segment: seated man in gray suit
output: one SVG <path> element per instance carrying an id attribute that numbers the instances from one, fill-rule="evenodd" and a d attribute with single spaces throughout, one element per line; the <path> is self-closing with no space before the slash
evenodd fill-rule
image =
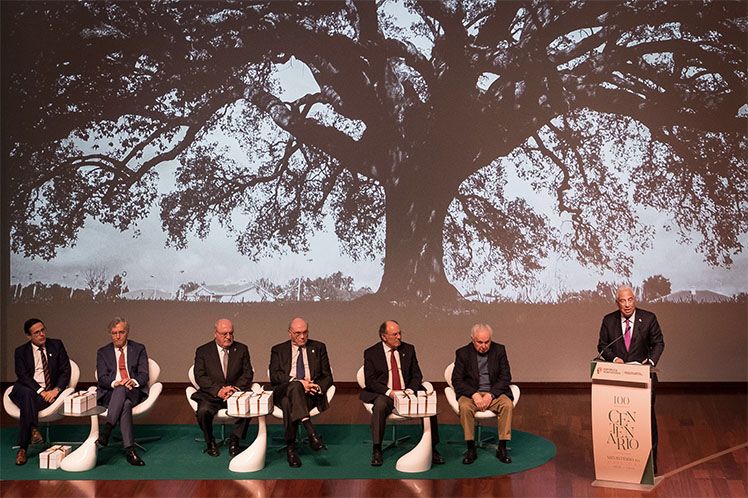
<path id="1" fill-rule="evenodd" d="M 128 339 L 130 327 L 128 322 L 124 318 L 116 317 L 107 326 L 113 342 L 98 349 L 96 366 L 97 376 L 97 404 L 108 408 L 106 423 L 101 429 L 98 442 L 102 446 L 107 446 L 112 429 L 119 421 L 127 462 L 135 466 L 144 466 L 144 461 L 136 454 L 134 446 L 132 408 L 148 396 L 149 369 L 148 356 L 144 345 Z"/>
<path id="2" fill-rule="evenodd" d="M 247 346 L 234 341 L 234 328 L 230 320 L 224 318 L 218 320 L 214 326 L 214 340 L 201 346 L 196 350 L 194 368 L 195 380 L 200 388 L 191 397 L 199 404 L 195 415 L 203 432 L 207 448 L 203 451 L 214 458 L 220 455 L 213 434 L 212 421 L 219 409 L 227 407 L 227 400 L 234 392 L 250 390 L 253 377 L 253 371 Z M 229 453 L 232 457 L 240 453 L 239 441 L 245 438 L 249 419 L 240 417 L 235 424 L 230 440 Z"/>
<path id="3" fill-rule="evenodd" d="M 271 351 L 270 366 L 270 378 L 273 389 L 274 404 L 282 409 L 287 447 L 287 459 L 290 466 L 296 468 L 301 466 L 295 441 L 299 422 L 303 425 L 308 435 L 311 448 L 315 451 L 327 449 L 320 435 L 315 431 L 308 412 L 316 406 L 321 412 L 328 408 L 327 391 L 333 383 L 332 375 L 325 344 L 308 338 L 309 333 L 307 321 L 296 317 L 289 325 L 288 331 L 290 339 L 273 347 Z"/>

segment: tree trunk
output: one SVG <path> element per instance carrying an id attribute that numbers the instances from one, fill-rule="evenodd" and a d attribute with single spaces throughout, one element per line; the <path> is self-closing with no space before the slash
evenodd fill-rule
<path id="1" fill-rule="evenodd" d="M 447 209 L 454 196 L 449 194 L 450 189 L 442 183 L 437 189 L 428 178 L 420 177 L 408 181 L 401 178 L 399 182 L 385 187 L 386 195 L 386 231 L 384 269 L 382 280 L 377 295 L 386 299 L 401 302 L 416 302 L 447 303 L 454 302 L 461 297 L 460 293 L 446 278 L 443 261 L 443 226 Z"/>

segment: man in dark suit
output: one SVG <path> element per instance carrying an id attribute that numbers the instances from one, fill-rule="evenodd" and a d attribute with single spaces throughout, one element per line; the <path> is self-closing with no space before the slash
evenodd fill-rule
<path id="1" fill-rule="evenodd" d="M 320 412 L 329 408 L 326 392 L 332 386 L 333 380 L 325 344 L 308 338 L 309 333 L 307 321 L 296 317 L 289 325 L 288 331 L 290 339 L 272 347 L 269 370 L 273 392 L 274 404 L 282 409 L 286 443 L 287 459 L 290 466 L 296 468 L 301 466 L 301 462 L 296 444 L 296 436 L 299 423 L 303 425 L 308 435 L 311 448 L 315 451 L 327 449 L 321 437 L 314 428 L 308 412 L 316 406 Z"/>
<path id="2" fill-rule="evenodd" d="M 227 319 L 219 319 L 214 325 L 214 340 L 198 348 L 195 355 L 194 372 L 195 380 L 200 388 L 191 397 L 199 404 L 195 415 L 203 432 L 207 447 L 204 452 L 216 458 L 220 454 L 213 435 L 212 421 L 218 410 L 227 407 L 227 400 L 234 392 L 250 390 L 253 377 L 253 371 L 247 346 L 234 341 L 234 325 Z M 245 438 L 249 419 L 240 417 L 235 424 L 230 440 L 229 453 L 232 457 L 240 453 L 239 441 Z"/>
<path id="3" fill-rule="evenodd" d="M 422 374 L 419 367 L 414 346 L 403 342 L 400 326 L 395 320 L 383 322 L 379 329 L 380 342 L 364 350 L 364 364 L 365 386 L 360 393 L 360 399 L 364 402 L 373 404 L 371 427 L 373 446 L 371 466 L 381 466 L 383 462 L 382 443 L 387 417 L 394 409 L 393 391 L 406 390 L 416 391 L 422 388 Z M 439 441 L 437 416 L 431 418 L 433 452 L 431 461 L 435 464 L 443 464 L 444 460 L 435 447 Z"/>
<path id="4" fill-rule="evenodd" d="M 451 381 L 458 399 L 460 419 L 467 447 L 467 451 L 462 464 L 471 464 L 478 458 L 474 437 L 475 412 L 489 410 L 497 414 L 499 443 L 495 456 L 503 463 L 510 463 L 511 459 L 507 453 L 506 442 L 511 439 L 511 424 L 513 404 L 513 396 L 510 389 L 511 373 L 504 345 L 492 341 L 492 328 L 486 324 L 475 324 L 471 331 L 471 343 L 457 350 Z"/>
<path id="5" fill-rule="evenodd" d="M 43 442 L 43 438 L 38 430 L 38 412 L 49 406 L 69 384 L 71 372 L 69 358 L 61 340 L 47 338 L 45 325 L 39 318 L 30 318 L 24 324 L 24 331 L 29 341 L 16 348 L 14 359 L 17 378 L 9 398 L 20 408 L 20 427 L 17 442 L 19 448 L 15 463 L 22 466 L 27 460 L 27 451 L 29 443 L 37 444 Z"/>
<path id="6" fill-rule="evenodd" d="M 603 319 L 600 331 L 598 346 L 598 351 L 605 360 L 619 363 L 630 362 L 637 362 L 655 367 L 664 349 L 664 342 L 663 335 L 655 314 L 636 307 L 633 289 L 629 286 L 622 286 L 618 288 L 616 302 L 619 310 L 606 315 Z M 655 386 L 657 382 L 657 375 L 652 373 L 651 405 L 652 449 L 654 473 L 657 473 L 657 451 L 658 435 L 654 408 L 655 402 Z"/>
<path id="7" fill-rule="evenodd" d="M 128 339 L 130 327 L 128 322 L 124 318 L 116 317 L 107 326 L 113 342 L 102 347 L 97 351 L 97 404 L 108 408 L 106 423 L 101 429 L 98 442 L 102 446 L 107 446 L 112 429 L 119 421 L 127 462 L 135 466 L 144 466 L 144 462 L 137 454 L 134 447 L 132 408 L 148 396 L 149 366 L 147 353 L 144 345 Z"/>

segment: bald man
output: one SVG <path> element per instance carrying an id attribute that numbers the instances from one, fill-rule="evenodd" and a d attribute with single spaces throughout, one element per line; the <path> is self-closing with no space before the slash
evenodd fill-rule
<path id="1" fill-rule="evenodd" d="M 290 323 L 288 329 L 289 340 L 272 347 L 269 370 L 273 393 L 274 404 L 282 409 L 286 443 L 287 459 L 290 467 L 297 468 L 301 466 L 296 440 L 296 436 L 299 424 L 303 425 L 308 435 L 310 447 L 315 451 L 327 449 L 321 437 L 315 430 L 309 415 L 310 410 L 317 407 L 321 413 L 329 407 L 326 392 L 334 384 L 325 344 L 318 341 L 309 339 L 309 328 L 306 320 L 296 317 Z"/>
<path id="2" fill-rule="evenodd" d="M 197 404 L 196 418 L 203 432 L 207 448 L 203 451 L 214 458 L 220 455 L 213 433 L 212 422 L 219 409 L 227 407 L 227 400 L 234 392 L 251 390 L 253 374 L 248 347 L 234 340 L 234 327 L 230 320 L 223 318 L 214 323 L 213 340 L 199 347 L 196 351 L 194 365 L 194 375 L 199 388 L 191 397 Z M 249 418 L 238 418 L 230 438 L 229 453 L 232 457 L 238 455 L 240 451 L 239 441 L 245 439 Z"/>

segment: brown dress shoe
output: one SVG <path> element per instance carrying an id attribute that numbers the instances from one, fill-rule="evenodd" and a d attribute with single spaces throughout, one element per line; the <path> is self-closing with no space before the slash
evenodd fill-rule
<path id="1" fill-rule="evenodd" d="M 31 443 L 34 444 L 39 444 L 43 442 L 44 442 L 44 438 L 36 427 L 33 427 L 31 431 Z"/>
<path id="2" fill-rule="evenodd" d="M 27 460 L 26 450 L 24 449 L 19 449 L 16 458 L 16 465 L 22 465 L 26 464 Z"/>

